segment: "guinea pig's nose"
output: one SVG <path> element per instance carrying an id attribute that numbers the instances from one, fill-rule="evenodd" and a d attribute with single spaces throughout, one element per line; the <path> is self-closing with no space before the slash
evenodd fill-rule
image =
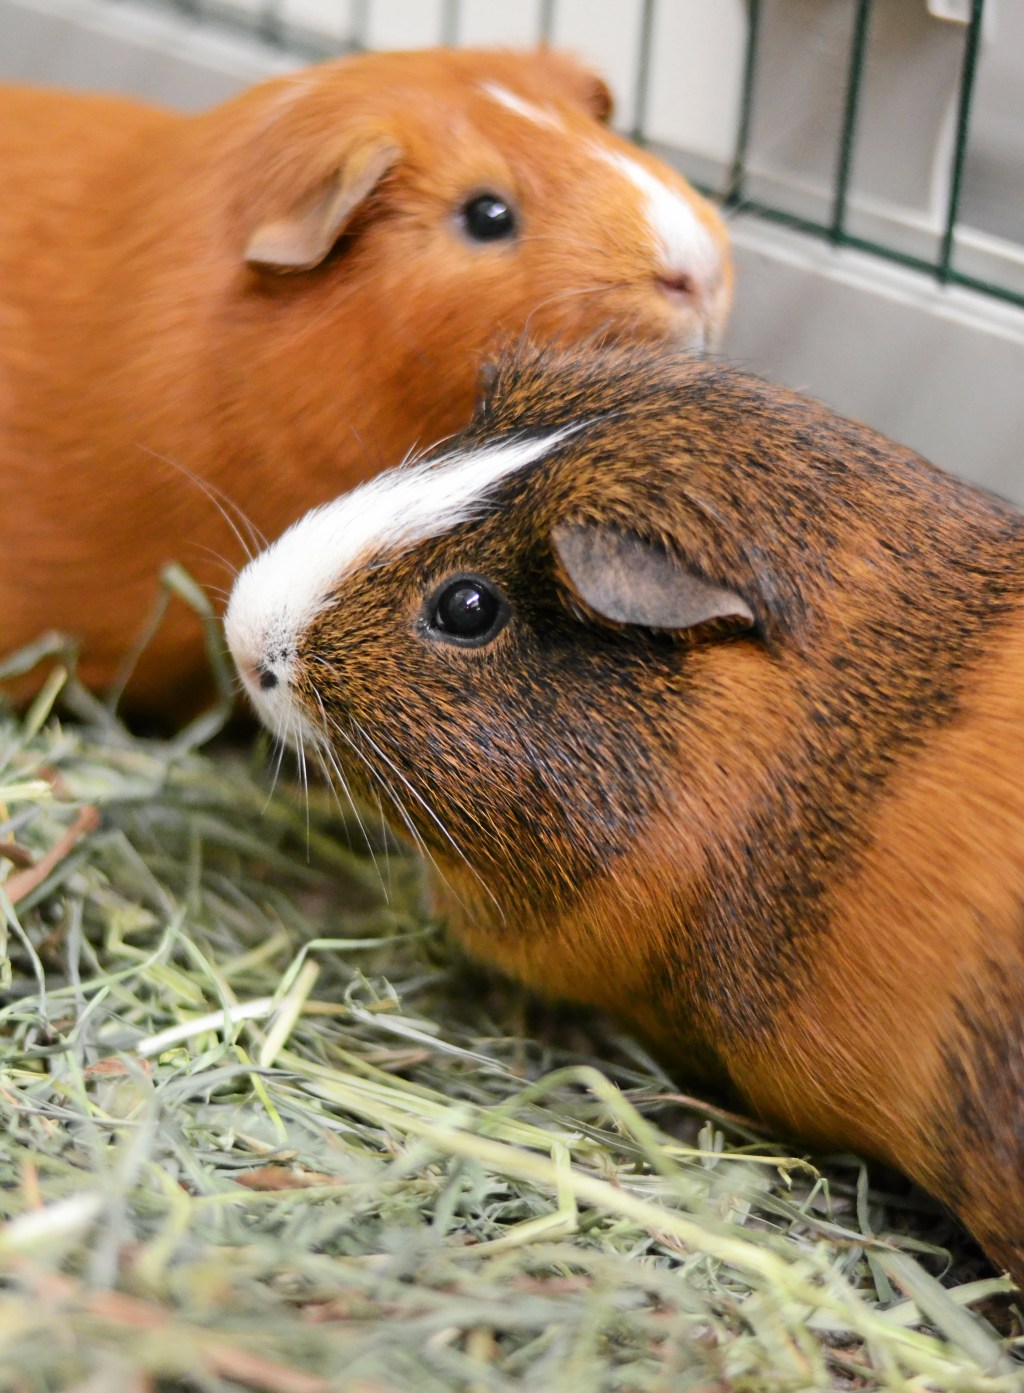
<path id="1" fill-rule="evenodd" d="M 256 659 L 235 654 L 236 665 L 244 682 L 249 688 L 270 691 L 278 686 L 280 680 L 278 675 L 270 665 Z"/>
<path id="2" fill-rule="evenodd" d="M 683 267 L 678 264 L 665 266 L 655 273 L 655 283 L 672 313 L 688 349 L 704 354 L 715 342 L 728 306 L 728 288 L 721 264 Z"/>
<path id="3" fill-rule="evenodd" d="M 688 304 L 692 303 L 698 296 L 698 289 L 694 276 L 688 272 L 680 271 L 663 271 L 657 275 L 657 283 L 670 299 L 676 301 L 684 301 Z"/>
<path id="4" fill-rule="evenodd" d="M 271 664 L 263 662 L 254 662 L 247 664 L 243 674 L 246 680 L 252 687 L 256 687 L 265 692 L 273 690 L 279 685 L 280 679 L 279 675 Z"/>

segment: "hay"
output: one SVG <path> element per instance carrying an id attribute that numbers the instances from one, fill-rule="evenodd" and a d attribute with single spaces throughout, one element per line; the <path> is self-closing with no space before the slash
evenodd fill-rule
<path id="1" fill-rule="evenodd" d="M 0 1043 L 0 1274 L 0 1386 L 23 1393 L 265 1390 L 269 1393 L 446 1393 L 874 1389 L 1024 1390 L 1024 1377 L 977 1304 L 1009 1289 L 1000 1278 L 943 1286 L 943 1252 L 919 1236 L 938 1221 L 870 1188 L 865 1170 L 847 1157 L 815 1170 L 726 1113 L 680 1098 L 648 1059 L 601 1024 L 542 1012 L 448 960 L 440 931 L 423 916 L 418 865 L 379 837 L 371 855 L 326 791 L 311 788 L 308 805 L 282 782 L 269 798 L 266 754 L 191 748 L 199 731 L 172 743 L 136 738 L 91 706 L 92 723 L 63 723 L 52 714 L 59 676 L 25 720 L 0 720 L 0 901 L 6 916 Z"/>

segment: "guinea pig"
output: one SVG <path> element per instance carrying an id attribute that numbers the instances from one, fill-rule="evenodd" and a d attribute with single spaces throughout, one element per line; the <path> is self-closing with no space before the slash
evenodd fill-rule
<path id="1" fill-rule="evenodd" d="M 0 90 L 0 455 L 5 501 L 0 540 L 0 654 L 56 627 L 82 640 L 81 677 L 95 687 L 110 684 L 154 608 L 162 566 L 178 559 L 207 587 L 224 578 L 215 554 L 240 562 L 243 550 L 207 493 L 227 499 L 258 531 L 271 535 L 399 457 L 468 424 L 485 353 L 524 334 L 575 341 L 598 335 L 698 346 L 715 337 L 729 308 L 731 273 L 723 225 L 714 210 L 677 173 L 607 129 L 611 98 L 601 79 L 558 52 L 438 51 L 365 55 L 332 62 L 261 84 L 205 114 L 189 117 L 128 101 L 11 87 Z M 206 676 L 200 624 L 177 605 L 145 650 L 128 692 L 138 706 L 168 711 Z"/>
<path id="2" fill-rule="evenodd" d="M 427 853 L 440 907 L 471 952 L 541 991 L 616 1012 L 676 1068 L 728 1086 L 765 1119 L 817 1146 L 852 1148 L 900 1167 L 957 1213 L 995 1261 L 1024 1279 L 1024 515 L 824 407 L 727 367 L 642 348 L 525 351 L 504 361 L 472 426 L 441 452 L 380 477 L 302 519 L 240 573 L 226 613 L 228 644 L 257 711 L 272 731 L 313 752 Z"/>

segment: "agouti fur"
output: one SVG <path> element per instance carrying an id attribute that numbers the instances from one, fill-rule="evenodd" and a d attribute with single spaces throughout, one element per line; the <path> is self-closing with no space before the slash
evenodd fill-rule
<path id="1" fill-rule="evenodd" d="M 377 496 L 333 504 L 339 559 L 318 553 L 319 577 L 285 612 L 282 562 L 326 534 L 324 520 L 307 519 L 242 574 L 228 615 L 233 651 L 258 708 L 271 725 L 290 711 L 310 746 L 328 746 L 348 781 L 424 844 L 436 869 L 436 899 L 471 952 L 545 993 L 597 1004 L 630 1023 L 679 1073 L 723 1080 L 764 1118 L 818 1146 L 851 1148 L 899 1166 L 956 1212 L 996 1262 L 1024 1280 L 1024 515 L 931 466 L 905 449 L 813 402 L 724 367 L 642 350 L 523 354 L 504 363 L 473 427 L 410 478 L 383 476 Z M 473 647 L 445 632 L 436 596 L 461 575 L 508 607 L 501 631 Z M 389 495 L 413 522 L 351 541 L 352 519 L 372 505 L 385 517 Z M 444 500 L 433 519 L 410 512 L 416 494 Z M 492 471 L 466 503 L 466 470 Z M 502 449 L 515 466 L 494 472 Z"/>

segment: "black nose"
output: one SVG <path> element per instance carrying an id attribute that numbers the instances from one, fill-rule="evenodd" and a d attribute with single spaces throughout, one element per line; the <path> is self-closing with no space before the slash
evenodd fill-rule
<path id="1" fill-rule="evenodd" d="M 267 691 L 274 689 L 279 684 L 279 678 L 272 670 L 260 667 L 259 672 L 259 685 L 262 690 Z"/>

